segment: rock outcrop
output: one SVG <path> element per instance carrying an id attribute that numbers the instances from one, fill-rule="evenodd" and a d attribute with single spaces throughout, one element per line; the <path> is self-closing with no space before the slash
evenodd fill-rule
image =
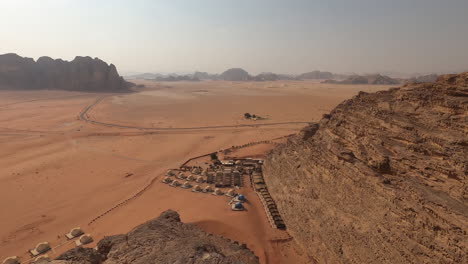
<path id="1" fill-rule="evenodd" d="M 97 243 L 97 250 L 88 248 L 76 248 L 64 253 L 50 263 L 57 264 L 98 264 L 102 263 L 115 264 L 131 263 L 136 264 L 184 263 L 199 264 L 236 264 L 240 263 L 251 264 L 259 263 L 257 257 L 243 245 L 230 242 L 223 238 L 208 234 L 193 225 L 182 223 L 177 212 L 170 210 L 164 212 L 157 218 L 149 221 L 137 227 L 126 234 L 106 237 Z"/>
<path id="2" fill-rule="evenodd" d="M 220 77 L 222 80 L 231 81 L 247 81 L 251 80 L 251 77 L 248 72 L 240 68 L 232 68 L 227 70 L 220 75 Z"/>
<path id="3" fill-rule="evenodd" d="M 308 253 L 319 263 L 467 263 L 468 237 L 468 72 L 463 74 L 440 76 L 436 83 L 414 84 L 370 94 L 362 92 L 337 106 L 330 114 L 325 115 L 321 121 L 306 128 L 299 134 L 289 139 L 287 143 L 276 148 L 267 157 L 264 168 L 265 180 L 289 231 Z"/>
<path id="4" fill-rule="evenodd" d="M 334 74 L 330 72 L 312 71 L 313 72 L 309 72 L 301 74 L 296 77 L 299 79 L 333 79 L 335 78 Z"/>
<path id="5" fill-rule="evenodd" d="M 125 81 L 118 73 L 114 64 L 109 65 L 103 61 L 97 58 L 93 59 L 90 57 L 77 57 L 70 62 L 59 59 L 54 60 L 49 57 L 40 57 L 37 62 L 30 58 L 24 58 L 12 53 L 8 54 L 0 55 L 0 89 L 27 90 L 50 89 L 55 89 L 77 91 L 102 92 L 120 92 L 127 91 L 131 84 Z"/>
<path id="6" fill-rule="evenodd" d="M 393 85 L 401 83 L 397 80 L 384 75 L 376 74 L 372 74 L 374 75 L 366 75 L 362 76 L 360 75 L 356 75 L 350 76 L 344 80 L 340 81 L 332 80 L 327 80 L 322 83 L 346 84 L 362 84 L 383 85 Z"/>

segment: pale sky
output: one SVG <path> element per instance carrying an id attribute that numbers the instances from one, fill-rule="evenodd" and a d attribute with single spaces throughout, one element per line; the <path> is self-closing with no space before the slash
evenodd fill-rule
<path id="1" fill-rule="evenodd" d="M 250 72 L 300 73 L 315 70 L 338 72 L 433 72 L 468 71 L 468 0 L 240 0 L 74 0 L 0 0 L 0 54 L 11 52 L 36 59 L 43 55 L 70 60 L 78 55 L 97 57 L 116 65 L 120 73 L 137 72 L 189 72 L 197 70 L 217 73 L 232 67 L 241 67 Z"/>

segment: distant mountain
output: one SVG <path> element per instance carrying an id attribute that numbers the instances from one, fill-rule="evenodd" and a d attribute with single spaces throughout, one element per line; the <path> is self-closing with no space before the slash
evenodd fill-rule
<path id="1" fill-rule="evenodd" d="M 212 74 L 205 72 L 200 72 L 196 71 L 193 75 L 194 78 L 197 78 L 201 80 L 216 80 L 220 77 L 219 76 L 218 74 Z"/>
<path id="2" fill-rule="evenodd" d="M 433 83 L 437 81 L 438 75 L 436 74 L 428 74 L 430 75 L 426 75 L 415 77 L 414 77 L 408 80 L 409 82 L 418 83 Z"/>
<path id="3" fill-rule="evenodd" d="M 354 75 L 350 76 L 344 80 L 340 81 L 332 80 L 327 80 L 321 83 L 327 83 L 346 84 L 363 84 L 384 85 L 393 85 L 400 84 L 400 81 L 397 80 L 384 75 L 376 74 L 372 74 L 374 75 Z"/>
<path id="4" fill-rule="evenodd" d="M 252 79 L 248 72 L 240 68 L 232 68 L 227 70 L 220 75 L 220 77 L 222 80 L 231 81 L 248 81 Z"/>
<path id="5" fill-rule="evenodd" d="M 191 75 L 181 75 L 173 76 L 175 75 L 171 75 L 163 77 L 161 76 L 156 78 L 155 80 L 158 81 L 200 81 L 200 79 L 196 77 L 192 77 Z"/>
<path id="6" fill-rule="evenodd" d="M 253 80 L 256 81 L 276 81 L 280 79 L 280 76 L 276 74 L 272 73 L 262 73 L 253 77 Z"/>
<path id="7" fill-rule="evenodd" d="M 128 91 L 133 84 L 125 81 L 118 73 L 115 66 L 112 64 L 108 65 L 107 63 L 97 58 L 85 57 L 78 56 L 70 62 L 59 59 L 53 59 L 49 57 L 40 57 L 36 62 L 31 58 L 26 58 L 12 53 L 0 55 L 0 89 L 28 90 L 51 89 L 55 89 L 77 91 L 102 92 L 121 92 Z"/>
<path id="8" fill-rule="evenodd" d="M 156 79 L 157 77 L 161 77 L 165 75 L 158 73 L 139 73 L 141 74 L 137 74 L 125 76 L 125 79 Z"/>
<path id="9" fill-rule="evenodd" d="M 329 72 L 313 71 L 311 72 L 309 72 L 301 74 L 296 77 L 299 79 L 333 79 L 335 78 L 333 73 Z"/>

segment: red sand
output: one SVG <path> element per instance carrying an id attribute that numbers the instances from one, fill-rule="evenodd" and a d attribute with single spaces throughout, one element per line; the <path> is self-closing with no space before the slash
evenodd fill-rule
<path id="1" fill-rule="evenodd" d="M 191 157 L 236 145 L 283 136 L 299 131 L 305 125 L 284 125 L 260 127 L 209 129 L 189 131 L 153 131 L 107 127 L 86 123 L 77 118 L 80 112 L 102 95 L 56 91 L 6 92 L 0 91 L 0 178 L 0 208 L 3 212 L 0 216 L 0 259 L 14 255 L 20 256 L 24 262 L 28 257 L 26 251 L 42 241 L 49 241 L 55 249 L 48 254 L 52 257 L 71 247 L 70 243 L 60 246 L 65 240 L 63 235 L 76 226 L 80 226 L 97 241 L 104 236 L 127 232 L 135 226 L 157 216 L 166 209 L 173 209 L 179 212 L 183 221 L 196 224 L 207 231 L 247 244 L 260 258 L 262 263 L 308 263 L 293 242 L 277 242 L 289 238 L 288 233 L 271 228 L 259 200 L 249 187 L 242 190 L 249 200 L 246 212 L 233 212 L 227 204 L 228 198 L 191 192 L 187 190 L 171 188 L 158 180 L 142 195 L 106 215 L 89 226 L 89 221 L 133 195 L 147 184 L 153 177 L 162 175 L 167 169 L 176 167 Z M 316 120 L 340 102 L 361 90 L 370 91 L 384 89 L 388 87 L 326 85 L 307 82 L 241 83 L 219 82 L 177 83 L 157 84 L 141 80 L 150 87 L 139 93 L 111 96 L 90 111 L 89 118 L 101 121 L 139 126 L 175 127 L 247 124 L 260 121 L 243 120 L 243 113 L 248 112 L 268 117 L 265 122 L 279 122 Z M 239 156 L 260 155 L 266 150 L 266 145 L 259 145 L 230 154 Z M 134 174 L 126 178 L 127 173 Z"/>

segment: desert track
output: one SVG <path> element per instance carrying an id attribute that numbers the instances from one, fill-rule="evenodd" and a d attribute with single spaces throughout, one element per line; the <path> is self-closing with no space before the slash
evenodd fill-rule
<path id="1" fill-rule="evenodd" d="M 112 123 L 108 123 L 90 119 L 86 116 L 94 107 L 104 100 L 108 96 L 103 96 L 98 98 L 95 102 L 85 108 L 79 115 L 80 120 L 92 124 L 110 127 L 129 129 L 149 130 L 156 131 L 171 131 L 194 130 L 215 129 L 232 128 L 255 127 L 269 126 L 284 125 L 305 124 L 309 124 L 310 122 L 301 121 L 287 122 L 265 123 L 248 124 L 232 125 L 209 126 L 189 127 L 164 128 L 159 127 L 148 127 L 134 126 L 124 125 Z"/>

